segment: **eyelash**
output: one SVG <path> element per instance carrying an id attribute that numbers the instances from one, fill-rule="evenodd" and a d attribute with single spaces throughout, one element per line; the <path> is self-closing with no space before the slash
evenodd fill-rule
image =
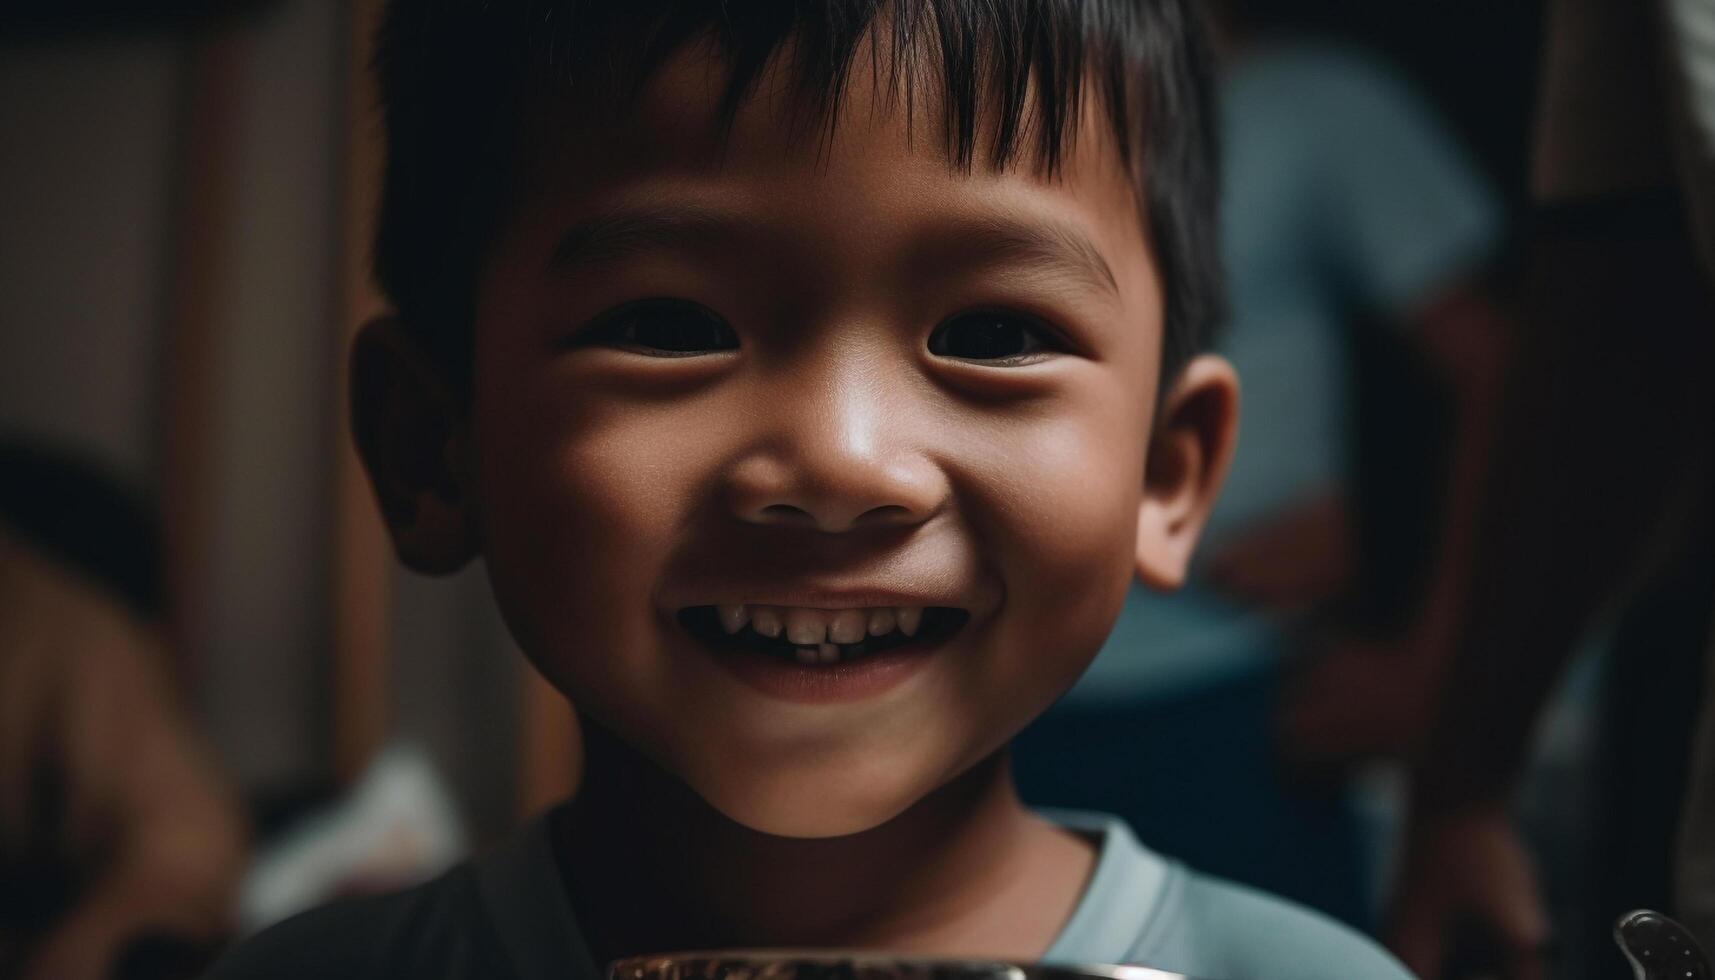
<path id="1" fill-rule="evenodd" d="M 602 315 L 569 341 L 568 347 L 609 346 L 633 351 L 644 356 L 675 359 L 704 356 L 740 347 L 736 333 L 720 315 L 692 301 L 669 298 L 651 298 L 623 305 Z M 1073 349 L 1059 330 L 1039 317 L 1007 308 L 972 308 L 953 314 L 936 324 L 925 344 L 933 355 L 986 367 L 1010 367 L 1033 363 L 1047 356 Z M 947 349 L 948 332 L 962 325 L 979 328 L 999 324 L 1024 331 L 1022 339 L 1006 336 L 998 339 L 1001 344 L 1020 339 L 1028 349 L 1016 353 L 990 357 L 964 355 Z M 651 339 L 638 334 L 652 327 L 674 331 Z M 707 330 L 705 335 L 688 342 L 683 328 L 689 324 L 692 331 Z M 996 342 L 992 336 L 966 336 L 965 342 Z M 668 321 L 650 320 L 651 315 L 667 315 Z"/>
<path id="2" fill-rule="evenodd" d="M 1068 352 L 1071 348 L 1060 331 L 1039 317 L 1006 308 L 979 308 L 959 312 L 941 321 L 931 333 L 928 343 L 931 353 L 969 363 L 993 367 L 1022 365 L 1036 362 L 1046 355 Z M 991 358 L 964 357 L 934 350 L 938 339 L 945 337 L 945 332 L 958 323 L 991 318 L 1024 328 L 1037 345 L 1036 349 L 1017 354 Z"/>
<path id="3" fill-rule="evenodd" d="M 626 304 L 604 314 L 573 338 L 572 346 L 610 346 L 632 350 L 646 356 L 677 358 L 697 356 L 738 347 L 736 334 L 723 318 L 697 303 L 679 299 L 653 298 Z M 721 342 L 731 339 L 730 345 L 726 347 L 674 349 L 646 343 L 634 336 L 625 336 L 628 331 L 635 334 L 638 329 L 649 325 L 645 318 L 651 315 L 676 314 L 683 318 L 699 321 L 699 326 L 713 328 Z"/>

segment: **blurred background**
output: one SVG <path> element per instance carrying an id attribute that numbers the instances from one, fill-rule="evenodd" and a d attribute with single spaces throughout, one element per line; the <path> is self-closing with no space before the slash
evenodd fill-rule
<path id="1" fill-rule="evenodd" d="M 1131 818 L 1145 842 L 1213 872 L 1275 889 L 1413 949 L 1411 902 L 1439 895 L 1435 972 L 1526 976 L 1507 957 L 1528 946 L 1557 978 L 1625 976 L 1605 937 L 1613 915 L 1636 903 L 1671 909 L 1715 584 L 1707 549 L 1710 328 L 1687 204 L 1672 154 L 1612 185 L 1543 164 L 1564 106 L 1543 85 L 1552 18 L 1531 0 L 1236 0 L 1219 5 L 1227 160 L 1225 229 L 1235 315 L 1225 343 L 1247 386 L 1247 419 L 1232 485 L 1189 593 L 1169 606 L 1138 593 L 1087 681 L 1019 742 L 1019 781 L 1032 803 L 1100 806 Z M 91 976 L 189 976 L 224 939 L 333 896 L 417 881 L 500 836 L 576 785 L 576 723 L 514 652 L 478 569 L 434 581 L 397 570 L 344 429 L 344 356 L 352 330 L 382 307 L 365 271 L 380 151 L 364 59 L 375 0 L 185 0 L 147 5 L 71 0 L 0 5 L 0 976 L 81 947 Z M 1511 875 L 1510 839 L 1447 844 L 1467 857 L 1436 861 L 1434 826 L 1499 799 L 1533 889 L 1430 880 L 1420 863 Z M 182 888 L 189 911 L 112 928 L 98 917 L 164 874 Z M 1653 88 L 1625 112 L 1633 149 L 1655 151 L 1646 123 L 1672 108 Z M 1491 606 L 1527 611 L 1543 651 L 1526 652 Z M 1613 80 L 1602 59 L 1579 54 L 1572 75 Z M 114 876 L 115 855 L 136 854 L 143 872 Z"/>

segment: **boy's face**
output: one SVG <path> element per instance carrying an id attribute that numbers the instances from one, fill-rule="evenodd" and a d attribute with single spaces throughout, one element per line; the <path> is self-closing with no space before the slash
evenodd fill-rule
<path id="1" fill-rule="evenodd" d="M 1195 433 L 1193 459 L 1172 458 L 1161 490 L 1145 488 L 1164 305 L 1130 181 L 1093 110 L 1058 182 L 1022 169 L 958 173 L 941 152 L 936 113 L 918 106 L 912 142 L 902 113 L 871 97 L 871 77 L 856 70 L 831 142 L 788 131 L 788 106 L 763 83 L 723 145 L 714 134 L 715 63 L 689 51 L 659 73 L 623 127 L 579 131 L 577 148 L 535 165 L 479 279 L 472 397 L 459 452 L 464 507 L 506 617 L 527 655 L 583 712 L 676 775 L 731 819 L 766 833 L 818 837 L 856 832 L 881 824 L 997 749 L 1071 685 L 1106 637 L 1138 564 L 1164 583 L 1178 576 L 1211 491 L 1231 432 Z"/>

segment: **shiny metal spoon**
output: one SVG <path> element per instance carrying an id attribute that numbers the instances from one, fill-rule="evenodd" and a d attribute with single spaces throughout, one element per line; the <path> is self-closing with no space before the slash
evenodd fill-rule
<path id="1" fill-rule="evenodd" d="M 1712 980 L 1715 976 L 1708 957 L 1688 931 L 1678 923 L 1662 914 L 1646 910 L 1636 910 L 1621 916 L 1614 928 L 1614 939 L 1634 969 L 1636 980 Z"/>

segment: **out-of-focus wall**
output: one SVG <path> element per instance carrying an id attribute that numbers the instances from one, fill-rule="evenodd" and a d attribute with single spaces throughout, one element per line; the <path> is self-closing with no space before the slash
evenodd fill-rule
<path id="1" fill-rule="evenodd" d="M 232 104 L 231 195 L 218 236 L 225 253 L 208 352 L 213 413 L 206 435 L 203 499 L 210 504 L 204 555 L 189 586 L 202 596 L 187 630 L 199 646 L 203 706 L 209 728 L 241 781 L 250 786 L 320 773 L 329 742 L 326 674 L 330 540 L 328 530 L 335 416 L 335 327 L 339 184 L 343 135 L 342 4 L 302 0 L 270 6 L 237 40 L 242 47 Z"/>
<path id="2" fill-rule="evenodd" d="M 166 262 L 170 237 L 176 111 L 184 44 L 173 37 L 143 38 L 0 45 L 0 431 L 50 439 L 92 453 L 141 487 L 154 489 L 159 478 L 157 365 L 162 347 Z"/>
<path id="3" fill-rule="evenodd" d="M 178 23 L 0 42 L 0 433 L 41 439 L 84 451 L 154 495 L 191 481 L 199 531 L 180 586 L 194 594 L 183 626 L 192 697 L 210 740 L 243 789 L 258 792 L 332 776 L 332 613 L 334 469 L 346 409 L 337 378 L 343 352 L 341 269 L 363 257 L 342 254 L 354 8 L 338 0 L 280 0 L 251 4 L 240 19 L 212 25 Z M 449 579 L 432 581 L 390 569 L 389 703 L 378 706 L 390 736 L 426 746 L 480 839 L 502 831 L 516 819 L 520 661 L 500 623 L 480 567 Z M 176 364 L 187 213 L 189 160 L 208 146 L 198 140 L 225 140 L 213 155 L 222 170 L 208 228 L 214 255 L 197 284 L 208 321 L 196 365 Z M 228 122 L 201 136 L 195 128 L 197 28 L 229 45 L 222 97 Z M 170 472 L 174 397 L 165 378 L 200 380 L 208 388 L 190 475 Z"/>
<path id="4" fill-rule="evenodd" d="M 247 787 L 305 777 L 319 770 L 324 750 L 328 484 L 334 407 L 332 305 L 342 115 L 343 4 L 313 0 L 269 5 L 251 18 L 225 28 L 242 51 L 234 85 L 227 199 L 215 202 L 219 281 L 206 282 L 212 327 L 202 367 L 211 395 L 197 491 L 210 508 L 197 516 L 206 550 L 191 562 L 194 619 L 184 627 L 210 734 L 234 773 Z M 188 189 L 183 178 L 192 45 L 186 26 L 170 24 L 114 34 L 13 42 L 0 52 L 0 352 L 0 430 L 86 452 L 155 495 L 168 491 L 166 389 L 177 308 L 172 295 Z"/>

